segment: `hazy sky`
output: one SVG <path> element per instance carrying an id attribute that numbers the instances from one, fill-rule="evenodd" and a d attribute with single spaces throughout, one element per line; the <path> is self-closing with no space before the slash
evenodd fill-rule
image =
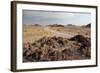
<path id="1" fill-rule="evenodd" d="M 60 12 L 54 11 L 56 12 L 52 11 L 42 11 L 28 10 L 23 10 L 23 24 L 28 24 L 26 25 L 31 24 L 62 24 L 67 25 L 68 24 L 81 25 L 85 25 L 91 23 L 91 14 L 89 13 L 81 13 L 67 12 Z"/>

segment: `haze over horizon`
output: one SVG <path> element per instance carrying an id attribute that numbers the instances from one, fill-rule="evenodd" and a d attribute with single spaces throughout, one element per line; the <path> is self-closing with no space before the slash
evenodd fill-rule
<path id="1" fill-rule="evenodd" d="M 60 24 L 65 25 L 70 24 L 82 26 L 80 25 L 86 25 L 90 23 L 91 23 L 91 14 L 89 13 L 81 13 L 67 12 L 61 12 L 57 11 L 59 12 L 55 11 L 44 11 L 30 10 L 23 10 L 23 15 L 22 20 L 23 18 L 23 24 L 27 25 L 34 24 L 46 25 L 50 24 L 48 25 L 53 24 Z"/>

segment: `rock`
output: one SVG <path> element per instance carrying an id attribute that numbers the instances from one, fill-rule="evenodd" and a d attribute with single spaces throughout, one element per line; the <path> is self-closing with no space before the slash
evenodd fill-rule
<path id="1" fill-rule="evenodd" d="M 55 61 L 68 60 L 85 59 L 89 58 L 87 59 L 91 58 L 91 53 L 90 44 L 91 46 L 89 39 L 88 39 L 85 37 L 81 35 L 77 35 L 73 37 L 69 39 L 68 39 L 61 37 L 55 37 L 57 36 L 49 37 L 42 37 L 42 38 L 38 40 L 33 43 L 28 43 L 26 47 L 25 45 L 23 48 L 23 58 L 25 62 L 28 61 L 26 62 L 30 61 L 28 62 L 32 61 L 31 62 L 48 61 Z M 84 54 L 84 58 L 83 56 Z"/>
<path id="2" fill-rule="evenodd" d="M 91 46 L 91 42 L 85 37 L 81 35 L 77 35 L 73 37 L 68 40 L 76 41 L 80 43 L 84 46 L 89 47 Z"/>

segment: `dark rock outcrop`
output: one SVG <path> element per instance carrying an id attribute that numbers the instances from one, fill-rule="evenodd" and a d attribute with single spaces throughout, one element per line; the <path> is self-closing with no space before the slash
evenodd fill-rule
<path id="1" fill-rule="evenodd" d="M 78 59 L 76 60 L 85 59 L 90 59 L 91 57 L 91 53 L 90 49 L 91 51 L 90 47 L 91 45 L 89 40 L 83 36 L 81 35 L 77 35 L 73 37 L 69 39 L 68 39 L 61 37 L 55 37 L 57 36 L 49 37 L 44 37 L 38 40 L 33 43 L 28 43 L 26 47 L 24 44 L 23 53 L 23 62 L 33 62 L 48 61 L 54 61 L 69 60 L 74 60 Z"/>
<path id="2" fill-rule="evenodd" d="M 84 46 L 89 47 L 91 46 L 91 42 L 88 40 L 89 39 L 81 35 L 77 35 L 73 37 L 68 40 L 76 41 L 80 43 Z"/>

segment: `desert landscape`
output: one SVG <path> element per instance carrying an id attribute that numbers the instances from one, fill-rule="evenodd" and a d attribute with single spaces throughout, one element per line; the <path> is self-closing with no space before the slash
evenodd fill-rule
<path id="1" fill-rule="evenodd" d="M 23 62 L 33 62 L 50 61 L 54 61 L 71 60 L 78 60 L 91 59 L 91 25 L 90 23 L 85 25 L 79 26 L 71 24 L 64 25 L 62 24 L 49 24 L 45 25 L 39 24 L 27 25 L 23 25 Z"/>

